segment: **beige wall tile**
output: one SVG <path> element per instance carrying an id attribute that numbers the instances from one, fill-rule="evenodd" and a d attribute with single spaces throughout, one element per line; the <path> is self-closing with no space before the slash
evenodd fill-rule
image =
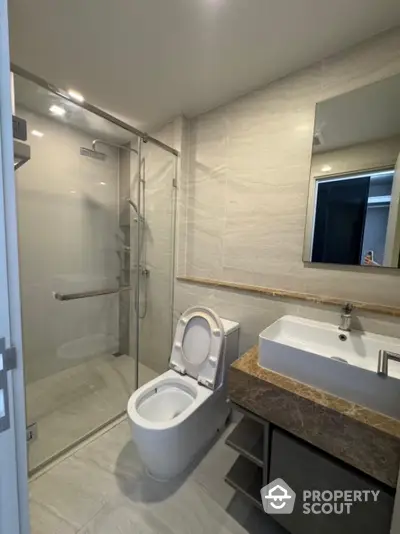
<path id="1" fill-rule="evenodd" d="M 229 104 L 189 121 L 188 143 L 190 150 L 181 185 L 184 191 L 179 206 L 180 220 L 179 274 L 302 291 L 351 300 L 400 306 L 400 279 L 395 271 L 373 272 L 362 268 L 313 266 L 304 264 L 302 260 L 304 232 L 308 194 L 315 105 L 319 101 L 400 72 L 400 30 L 396 29 L 243 97 Z M 268 299 L 228 291 L 176 283 L 175 320 L 188 306 L 200 304 L 210 306 L 223 316 L 241 322 L 241 350 L 256 342 L 258 333 L 266 326 L 286 313 L 321 319 L 333 322 L 338 321 L 338 309 Z M 359 327 L 392 335 L 398 335 L 396 320 L 368 315 L 359 318 Z"/>
<path id="2" fill-rule="evenodd" d="M 257 279 L 259 285 L 312 292 L 323 295 L 383 304 L 400 305 L 400 287 L 396 273 L 389 271 L 379 275 L 361 268 L 324 268 L 304 265 L 302 255 L 308 193 L 315 104 L 322 98 L 343 92 L 400 71 L 400 30 L 394 30 L 303 71 L 297 73 L 190 121 L 190 161 L 184 179 L 186 190 L 186 254 L 184 271 L 190 276 L 199 276 L 239 282 Z"/>

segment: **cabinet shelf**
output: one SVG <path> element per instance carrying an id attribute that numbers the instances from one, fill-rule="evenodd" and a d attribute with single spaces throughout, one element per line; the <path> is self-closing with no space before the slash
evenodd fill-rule
<path id="1" fill-rule="evenodd" d="M 252 504 L 263 510 L 260 491 L 263 485 L 263 472 L 261 468 L 243 456 L 239 456 L 239 457 L 226 476 L 225 481 L 232 487 L 243 495 L 252 502 Z"/>
<path id="2" fill-rule="evenodd" d="M 264 426 L 260 423 L 245 416 L 226 439 L 226 444 L 238 452 L 243 456 L 260 467 L 264 466 L 263 457 L 263 446 Z"/>

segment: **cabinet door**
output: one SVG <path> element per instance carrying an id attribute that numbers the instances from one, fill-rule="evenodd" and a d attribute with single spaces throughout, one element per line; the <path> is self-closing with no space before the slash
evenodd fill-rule
<path id="1" fill-rule="evenodd" d="M 348 467 L 315 448 L 278 429 L 274 429 L 272 433 L 269 482 L 281 477 L 296 493 L 296 501 L 294 510 L 291 515 L 275 515 L 274 518 L 292 534 L 353 534 L 357 532 L 364 534 L 389 534 L 394 500 L 390 490 L 372 479 Z M 303 514 L 303 490 L 331 490 L 380 490 L 377 503 L 358 502 L 351 505 L 350 514 L 308 515 Z"/>

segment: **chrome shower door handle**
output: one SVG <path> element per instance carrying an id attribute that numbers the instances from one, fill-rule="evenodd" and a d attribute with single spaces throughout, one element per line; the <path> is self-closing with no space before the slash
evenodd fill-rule
<path id="1" fill-rule="evenodd" d="M 382 350 L 379 351 L 378 366 L 377 373 L 382 376 L 388 376 L 388 364 L 389 360 L 395 361 L 400 363 L 400 354 L 388 351 Z"/>

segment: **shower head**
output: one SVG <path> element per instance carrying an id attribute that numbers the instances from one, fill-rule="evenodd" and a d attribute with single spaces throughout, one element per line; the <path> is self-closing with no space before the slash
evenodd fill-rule
<path id="1" fill-rule="evenodd" d="M 127 201 L 135 211 L 138 216 L 138 208 L 135 202 L 133 201 L 129 198 L 127 198 Z"/>
<path id="2" fill-rule="evenodd" d="M 137 216 L 138 217 L 134 220 L 136 221 L 138 220 L 142 223 L 146 222 L 145 221 L 145 219 L 143 215 L 139 215 L 139 213 L 137 205 L 132 199 L 128 198 L 127 197 L 127 201 L 134 210 Z"/>
<path id="3" fill-rule="evenodd" d="M 137 150 L 124 145 L 115 144 L 101 139 L 94 139 L 92 143 L 92 148 L 96 153 L 97 149 L 96 146 L 99 144 L 105 145 L 111 147 L 123 150 L 133 152 L 137 154 L 139 154 Z"/>
<path id="4" fill-rule="evenodd" d="M 105 161 L 107 157 L 104 153 L 97 151 L 84 147 L 80 147 L 80 155 L 86 157 L 102 161 Z"/>

